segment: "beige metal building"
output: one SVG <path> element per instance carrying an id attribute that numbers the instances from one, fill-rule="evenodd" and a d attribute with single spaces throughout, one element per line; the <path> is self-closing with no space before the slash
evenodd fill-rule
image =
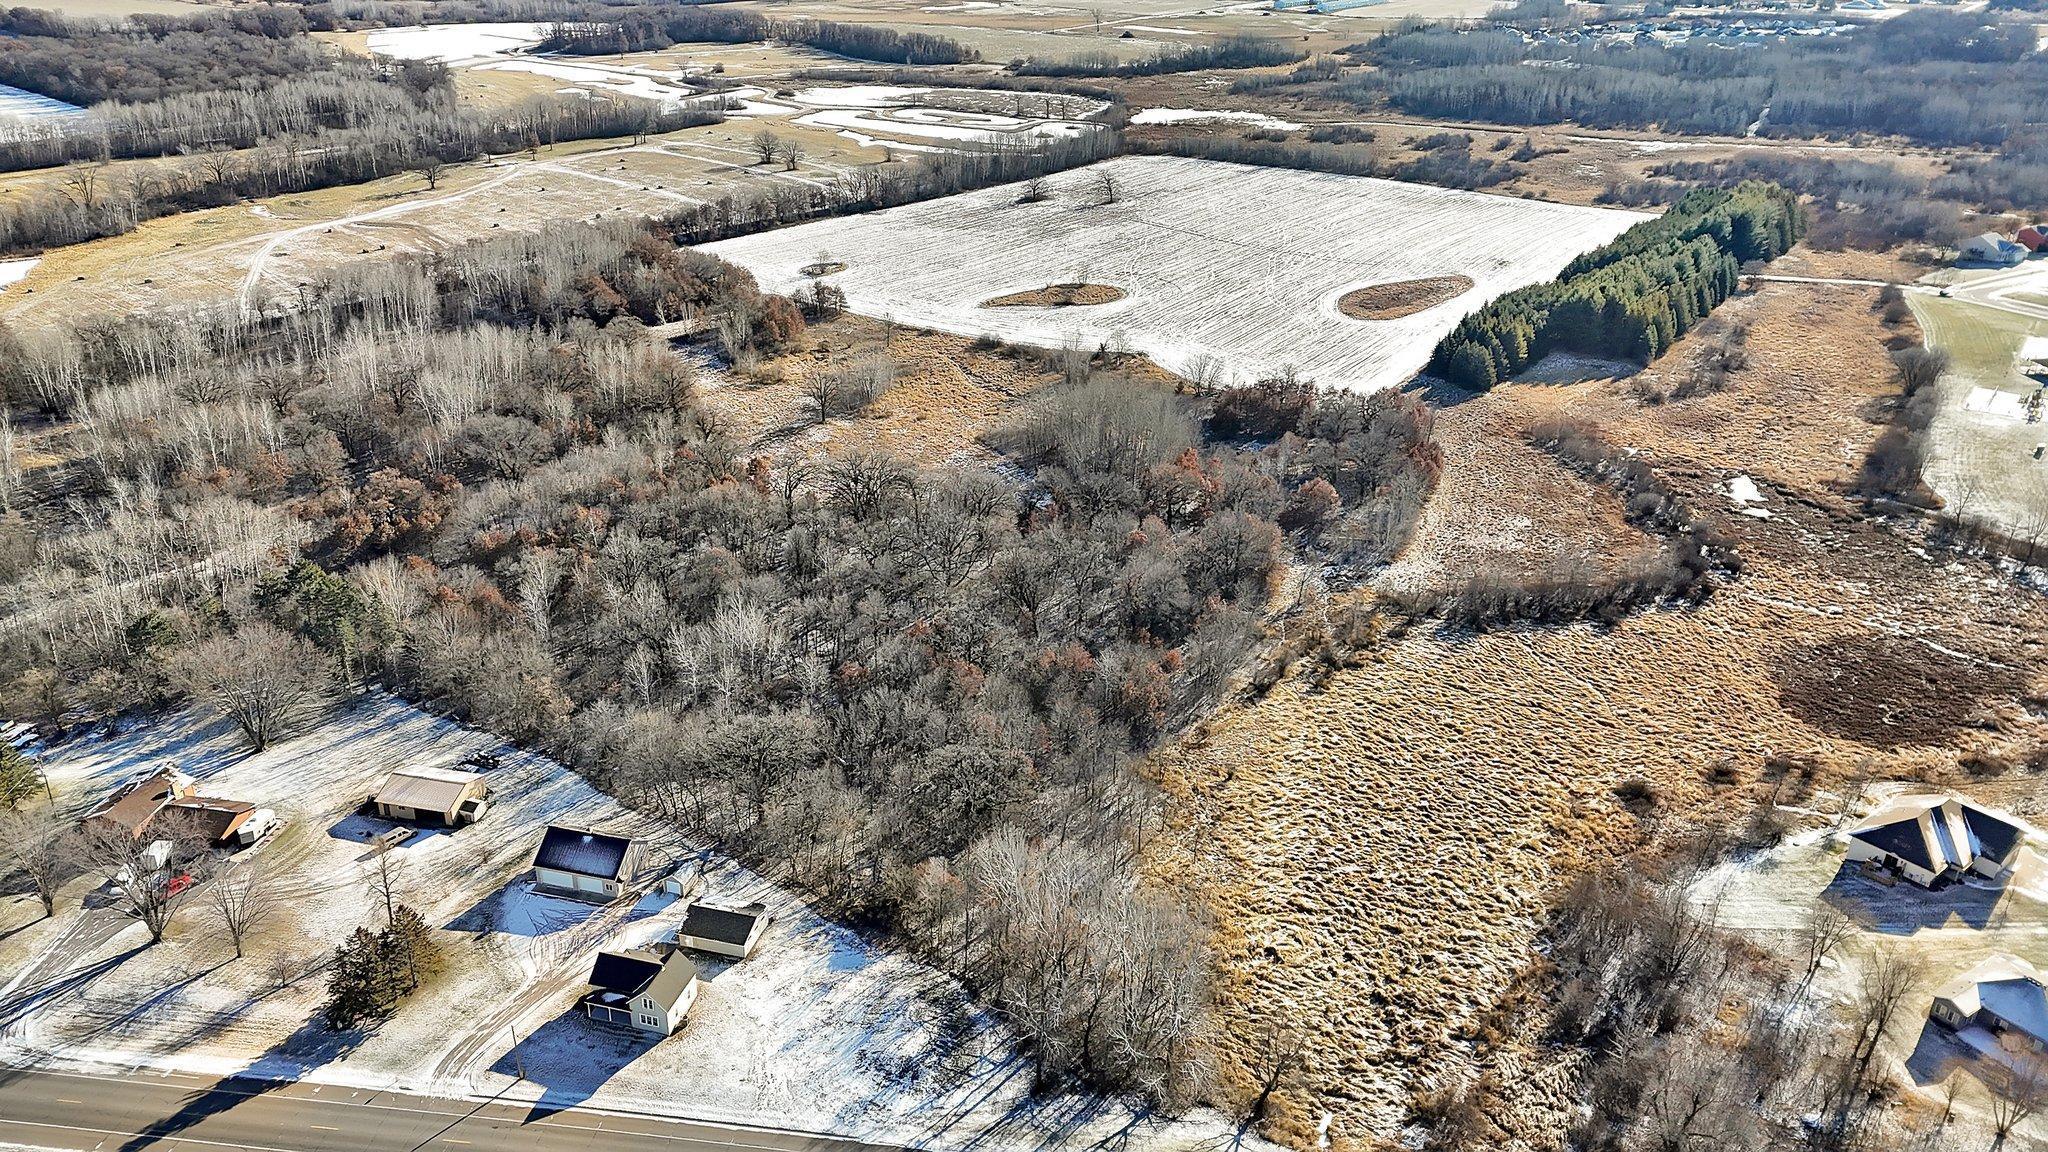
<path id="1" fill-rule="evenodd" d="M 388 819 L 442 824 L 452 827 L 472 823 L 483 816 L 488 807 L 488 785 L 481 774 L 441 768 L 410 768 L 392 771 L 369 798 L 370 805 L 377 814 Z"/>

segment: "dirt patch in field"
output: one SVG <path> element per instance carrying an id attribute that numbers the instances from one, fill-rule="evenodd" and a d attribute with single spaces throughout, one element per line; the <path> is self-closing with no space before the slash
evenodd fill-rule
<path id="1" fill-rule="evenodd" d="M 1472 289 L 1475 282 L 1462 275 L 1450 275 L 1371 285 L 1346 292 L 1338 302 L 1339 310 L 1349 318 L 1369 321 L 1397 319 L 1417 313 L 1446 302 Z"/>
<path id="2" fill-rule="evenodd" d="M 849 314 L 810 329 L 807 348 L 762 365 L 754 380 L 730 379 L 704 389 L 704 397 L 736 439 L 772 456 L 827 454 L 856 447 L 882 451 L 922 465 L 953 461 L 993 462 L 998 455 L 979 440 L 1006 418 L 1015 402 L 1058 377 L 1032 362 L 979 346 L 966 337 L 903 328 Z M 818 423 L 804 384 L 812 373 L 885 359 L 893 368 L 890 385 L 860 413 Z"/>
<path id="3" fill-rule="evenodd" d="M 1885 749 L 1944 742 L 1983 716 L 1988 705 L 2010 701 L 2026 679 L 2018 670 L 1999 662 L 1967 656 L 1931 642 L 1869 635 L 1790 650 L 1779 667 L 1780 699 L 1786 710 L 1827 732 Z"/>
<path id="4" fill-rule="evenodd" d="M 1123 299 L 1126 294 L 1124 290 L 1112 285 L 1088 283 L 1062 283 L 1031 290 L 1003 295 L 982 302 L 979 306 L 985 308 L 1024 307 L 1062 307 L 1103 305 Z"/>
<path id="5" fill-rule="evenodd" d="M 834 274 L 845 271 L 847 267 L 847 263 L 836 261 L 820 261 L 805 266 L 799 271 L 804 277 L 817 278 Z"/>

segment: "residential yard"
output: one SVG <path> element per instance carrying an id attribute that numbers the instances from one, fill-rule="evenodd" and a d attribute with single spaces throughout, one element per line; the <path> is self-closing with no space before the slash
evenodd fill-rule
<path id="1" fill-rule="evenodd" d="M 789 293 L 809 282 L 802 269 L 826 256 L 848 267 L 830 277 L 855 312 L 971 336 L 986 334 L 1022 343 L 1134 351 L 1197 381 L 1250 380 L 1292 367 L 1320 384 L 1367 389 L 1400 385 L 1424 365 L 1437 340 L 1470 311 L 1506 291 L 1551 277 L 1576 255 L 1606 242 L 1646 216 L 1373 179 L 1165 157 L 1124 157 L 1052 177 L 1040 202 L 1020 203 L 1023 186 L 1009 185 L 857 216 L 820 221 L 705 246 L 705 250 L 751 270 L 766 290 Z M 1397 320 L 1363 321 L 1344 316 L 1337 303 L 1352 288 L 1450 273 L 1467 274 L 1476 286 L 1451 300 Z M 1061 283 L 1102 283 L 1124 290 L 1124 298 L 1097 306 L 983 308 L 981 301 Z"/>
<path id="2" fill-rule="evenodd" d="M 775 885 L 631 812 L 551 761 L 507 748 L 493 738 L 373 693 L 301 736 L 249 755 L 227 727 L 184 713 L 77 738 L 50 750 L 46 762 L 61 805 L 81 810 L 123 780 L 169 759 L 201 780 L 200 791 L 274 806 L 289 826 L 249 855 L 283 876 L 289 911 L 267 924 L 237 961 L 198 898 L 180 912 L 165 942 L 148 948 L 142 927 L 114 909 L 85 907 L 97 877 L 74 883 L 49 922 L 30 899 L 8 897 L 0 913 L 0 1060 L 44 1066 L 118 1066 L 284 1078 L 361 1087 L 678 1115 L 951 1147 L 986 1139 L 1086 1142 L 1135 1119 L 1123 1103 L 1085 1096 L 1028 1097 L 1029 1068 L 1000 1027 L 969 1004 L 951 981 L 821 918 Z M 450 957 L 446 972 L 412 995 L 389 1022 L 364 1034 L 332 1034 L 317 1020 L 332 945 L 382 916 L 368 883 L 369 838 L 393 825 L 358 812 L 363 799 L 390 766 L 455 764 L 482 750 L 503 756 L 489 773 L 494 806 L 480 823 L 455 831 L 422 831 L 398 849 L 400 898 L 422 910 Z M 684 908 L 652 887 L 669 864 L 689 859 L 707 864 L 707 896 L 768 903 L 776 918 L 757 953 L 744 962 L 699 961 L 706 984 L 682 1032 L 657 1044 L 586 1021 L 575 1004 L 598 948 L 647 943 L 677 926 Z M 555 821 L 637 833 L 651 844 L 639 898 L 602 908 L 535 894 L 522 876 L 542 826 Z M 1221 1121 L 1205 1116 L 1176 1124 L 1139 1122 L 1142 1142 L 1170 1149 L 1218 1135 Z"/>
<path id="3" fill-rule="evenodd" d="M 2030 420 L 2027 401 L 2041 390 L 2040 383 L 2019 373 L 2014 357 L 2026 337 L 2048 334 L 2048 308 L 2030 304 L 2025 291 L 2048 291 L 2048 266 L 2029 265 L 2016 272 L 1959 278 L 1950 298 L 1917 291 L 1907 296 L 1929 344 L 1950 354 L 1950 369 L 1937 384 L 1940 410 L 1928 432 L 1929 453 L 1924 478 L 1954 515 L 1982 519 L 2021 539 L 2048 539 L 2048 459 L 2036 459 L 2036 450 L 2048 442 L 2048 428 L 2036 411 Z M 1977 287 L 1983 281 L 2012 283 L 2003 291 Z"/>
<path id="4" fill-rule="evenodd" d="M 1973 1055 L 1952 1032 L 1927 1020 L 1935 992 L 1990 957 L 2004 953 L 2036 965 L 2048 964 L 2048 861 L 2040 853 L 2039 832 L 2023 851 L 2013 879 L 2003 886 L 1976 880 L 1935 892 L 1902 882 L 1886 886 L 1845 861 L 1842 831 L 1889 794 L 1926 789 L 1883 783 L 1854 803 L 1851 817 L 1837 821 L 1806 810 L 1790 813 L 1798 830 L 1779 845 L 1739 859 L 1712 872 L 1695 884 L 1695 900 L 1719 926 L 1787 959 L 1795 973 L 1805 964 L 1799 931 L 1818 907 L 1833 906 L 1860 926 L 1816 976 L 1808 1000 L 1847 1007 L 1854 1002 L 1871 961 L 1880 956 L 1907 956 L 1923 970 L 1882 1055 L 1912 1096 L 1907 1106 L 1939 1111 L 1953 1088 L 1959 1124 L 1983 1129 L 1981 1143 L 1989 1143 L 1988 1092 L 1970 1073 Z M 1999 806 L 2035 825 L 2048 811 L 2048 791 L 2035 779 L 1967 783 L 1960 791 L 1970 798 Z M 2015 1135 L 2029 1147 L 2048 1142 L 2048 1126 L 2034 1120 Z"/>

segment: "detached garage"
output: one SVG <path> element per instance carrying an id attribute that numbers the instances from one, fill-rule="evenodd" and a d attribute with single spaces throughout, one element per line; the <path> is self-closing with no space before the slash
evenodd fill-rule
<path id="1" fill-rule="evenodd" d="M 487 784 L 481 774 L 448 769 L 422 767 L 396 770 L 389 774 L 370 797 L 370 804 L 378 815 L 388 819 L 438 824 L 454 827 L 474 822 L 488 809 Z"/>
<path id="2" fill-rule="evenodd" d="M 532 867 L 535 886 L 550 893 L 603 902 L 620 898 L 639 870 L 645 848 L 637 839 L 567 826 L 551 825 L 545 830 L 535 854 Z"/>

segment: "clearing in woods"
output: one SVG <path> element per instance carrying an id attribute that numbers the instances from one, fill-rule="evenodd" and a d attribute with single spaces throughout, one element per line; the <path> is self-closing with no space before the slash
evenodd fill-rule
<path id="1" fill-rule="evenodd" d="M 1166 157 L 1125 157 L 1050 178 L 1042 200 L 1007 185 L 857 216 L 821 221 L 706 246 L 706 251 L 753 271 L 765 291 L 790 293 L 806 283 L 804 269 L 824 258 L 847 266 L 833 281 L 857 313 L 948 331 L 1050 347 L 1074 344 L 1140 352 L 1179 374 L 1206 381 L 1256 378 L 1294 368 L 1321 384 L 1368 389 L 1402 384 L 1424 365 L 1435 343 L 1467 312 L 1512 289 L 1551 278 L 1576 256 L 1610 240 L 1646 215 L 1496 196 L 1386 180 Z M 1363 326 L 1339 309 L 1343 295 L 1366 285 L 1449 275 L 1455 269 L 1472 278 L 1471 290 L 1437 307 Z M 1106 283 L 1123 288 L 1124 299 L 1087 309 L 984 309 L 979 302 L 1055 283 Z"/>

